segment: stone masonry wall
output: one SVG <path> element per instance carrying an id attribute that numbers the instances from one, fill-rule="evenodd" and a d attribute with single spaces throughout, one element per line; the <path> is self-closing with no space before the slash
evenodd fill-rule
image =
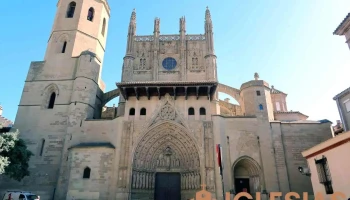
<path id="1" fill-rule="evenodd" d="M 305 192 L 312 193 L 312 187 L 310 177 L 305 176 L 300 174 L 298 170 L 299 166 L 307 167 L 306 159 L 303 158 L 301 152 L 314 146 L 332 137 L 332 135 L 330 127 L 331 123 L 281 123 L 280 127 L 281 137 L 281 143 L 277 142 L 277 137 L 275 137 L 275 149 L 279 149 L 277 147 L 282 144 L 284 147 L 289 183 L 290 191 L 300 193 Z M 280 156 L 276 155 L 277 163 L 282 163 L 282 157 L 281 153 Z"/>
<path id="2" fill-rule="evenodd" d="M 29 164 L 30 176 L 25 178 L 20 182 L 10 180 L 5 176 L 0 176 L 0 193 L 5 190 L 14 189 L 30 191 L 40 195 L 43 199 L 47 198 L 51 198 L 55 188 L 62 155 L 63 142 L 65 137 L 66 131 L 69 101 L 71 96 L 72 89 L 72 81 L 68 80 L 56 81 L 39 81 L 31 80 L 26 82 L 23 91 L 16 117 L 14 127 L 19 129 L 21 138 L 26 141 L 28 149 L 35 154 L 30 160 Z M 56 91 L 56 99 L 54 109 L 47 109 L 47 99 L 51 91 Z M 41 154 L 41 147 L 43 150 Z"/>
<path id="3" fill-rule="evenodd" d="M 281 192 L 285 194 L 290 191 L 290 186 L 289 181 L 290 177 L 288 176 L 286 156 L 285 145 L 284 147 L 283 139 L 281 131 L 281 124 L 278 122 L 274 123 L 271 123 L 271 133 L 273 145 L 273 151 L 276 164 L 276 173 L 279 181 L 278 186 L 279 190 L 277 191 L 271 191 L 274 192 Z"/>
<path id="4" fill-rule="evenodd" d="M 114 148 L 98 147 L 94 147 L 92 148 L 75 148 L 71 149 L 69 157 L 69 162 L 71 166 L 70 171 L 70 177 L 68 189 L 68 193 L 67 198 L 72 198 L 77 197 L 80 199 L 94 199 L 99 200 L 112 199 L 110 196 L 109 187 L 112 182 L 112 175 L 114 159 Z M 83 172 L 86 167 L 91 168 L 90 179 L 83 179 Z"/>
<path id="5" fill-rule="evenodd" d="M 224 165 L 224 186 L 225 192 L 229 192 L 230 189 L 233 189 L 234 180 L 233 168 L 235 161 L 239 158 L 243 156 L 248 156 L 250 157 L 260 164 L 259 153 L 257 149 L 257 127 L 257 118 L 228 118 L 224 119 L 221 119 L 219 123 L 219 120 L 215 120 L 214 126 L 221 126 L 220 133 L 215 132 L 214 134 L 219 134 L 228 136 L 229 142 L 229 146 L 223 144 L 227 143 L 227 139 L 222 137 L 221 140 L 221 144 L 223 147 L 223 154 L 224 158 L 228 158 L 223 161 Z"/>

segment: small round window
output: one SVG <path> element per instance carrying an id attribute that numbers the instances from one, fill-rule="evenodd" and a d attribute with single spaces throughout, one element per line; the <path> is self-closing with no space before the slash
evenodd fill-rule
<path id="1" fill-rule="evenodd" d="M 177 63 L 175 59 L 170 57 L 166 58 L 165 58 L 162 63 L 162 65 L 165 69 L 170 70 L 174 69 L 176 67 Z"/>

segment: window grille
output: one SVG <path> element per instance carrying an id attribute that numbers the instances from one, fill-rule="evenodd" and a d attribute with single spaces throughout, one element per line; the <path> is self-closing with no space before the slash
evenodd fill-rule
<path id="1" fill-rule="evenodd" d="M 327 194 L 333 194 L 333 190 L 332 185 L 331 175 L 327 160 L 327 159 L 324 155 L 321 159 L 317 160 L 315 160 L 316 165 L 317 169 L 317 171 L 320 183 L 324 185 L 326 193 Z"/>

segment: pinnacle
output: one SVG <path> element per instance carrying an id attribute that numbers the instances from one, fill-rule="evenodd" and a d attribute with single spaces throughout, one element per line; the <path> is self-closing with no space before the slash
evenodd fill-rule
<path id="1" fill-rule="evenodd" d="M 211 21 L 211 16 L 210 11 L 207 5 L 205 14 L 205 18 L 207 21 Z"/>
<path id="2" fill-rule="evenodd" d="M 131 15 L 131 20 L 136 20 L 136 9 L 134 8 Z"/>

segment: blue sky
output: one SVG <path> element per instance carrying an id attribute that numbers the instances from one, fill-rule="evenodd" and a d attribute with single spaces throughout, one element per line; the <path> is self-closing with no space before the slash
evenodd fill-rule
<path id="1" fill-rule="evenodd" d="M 215 49 L 217 58 L 219 81 L 236 88 L 240 88 L 241 84 L 253 79 L 254 72 L 258 72 L 261 78 L 277 88 L 288 94 L 287 101 L 289 110 L 299 111 L 309 116 L 310 120 L 328 119 L 335 122 L 339 117 L 335 101 L 331 99 L 343 90 L 349 87 L 349 75 L 350 53 L 343 36 L 333 36 L 333 32 L 350 10 L 350 0 L 299 0 L 287 1 L 269 0 L 259 1 L 227 0 L 223 1 L 195 0 L 180 0 L 176 1 L 162 0 L 139 0 L 130 1 L 110 0 L 111 14 L 109 25 L 107 44 L 102 76 L 107 86 L 106 91 L 115 89 L 115 83 L 120 81 L 123 57 L 125 53 L 127 30 L 131 12 L 134 7 L 137 13 L 137 35 L 151 35 L 153 31 L 153 21 L 155 17 L 160 17 L 160 34 L 178 34 L 179 28 L 179 17 L 186 16 L 187 34 L 200 34 L 204 32 L 204 15 L 206 6 L 209 6 L 213 21 Z M 0 34 L 1 81 L 0 88 L 1 92 L 0 102 L 4 109 L 3 115 L 11 120 L 15 118 L 28 69 L 31 61 L 39 61 L 43 59 L 56 10 L 57 0 L 44 1 L 40 0 L 13 0 L 3 2 L 3 7 L 12 9 L 3 9 L 1 18 L 2 30 Z M 108 104 L 117 103 L 116 99 Z"/>

